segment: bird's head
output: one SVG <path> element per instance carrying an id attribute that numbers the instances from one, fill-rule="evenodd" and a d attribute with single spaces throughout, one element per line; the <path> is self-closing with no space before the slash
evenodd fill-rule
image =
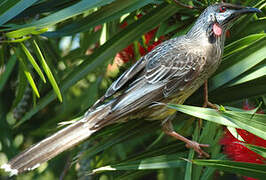
<path id="1" fill-rule="evenodd" d="M 237 19 L 243 15 L 251 13 L 256 13 L 261 12 L 260 10 L 255 8 L 249 7 L 245 7 L 237 5 L 235 5 L 227 3 L 218 3 L 210 6 L 205 9 L 203 13 L 202 13 L 189 33 L 193 36 L 193 32 L 194 33 L 198 33 L 197 34 L 202 33 L 203 30 L 209 34 L 213 34 L 216 36 L 220 36 L 224 35 L 227 29 L 231 27 L 231 26 Z M 196 31 L 201 31 L 199 33 Z"/>
<path id="2" fill-rule="evenodd" d="M 216 23 L 224 30 L 228 29 L 233 23 L 237 19 L 243 15 L 250 13 L 256 13 L 261 12 L 259 9 L 250 7 L 245 7 L 231 4 L 225 3 L 218 3 L 220 4 L 215 4 L 211 6 L 210 6 L 205 10 L 208 17 L 207 23 L 211 24 L 215 24 Z"/>

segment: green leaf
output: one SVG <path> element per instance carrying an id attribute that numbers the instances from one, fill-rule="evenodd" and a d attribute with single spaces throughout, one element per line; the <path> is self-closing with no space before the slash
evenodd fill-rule
<path id="1" fill-rule="evenodd" d="M 56 12 L 34 22 L 22 25 L 13 25 L 13 27 L 5 30 L 9 30 L 18 29 L 32 27 L 40 28 L 44 28 L 55 24 L 70 18 L 78 15 L 84 13 L 93 8 L 99 7 L 105 5 L 114 1 L 115 0 L 89 0 L 91 1 L 85 0 L 81 0 L 74 4 L 61 10 L 57 11 Z"/>
<path id="2" fill-rule="evenodd" d="M 247 82 L 252 81 L 256 79 L 260 78 L 264 76 L 266 76 L 266 65 L 261 65 L 263 66 L 258 67 L 250 72 L 249 73 L 245 73 L 245 76 L 239 78 L 235 80 L 234 80 L 227 85 L 228 86 L 234 86 L 240 84 L 246 83 Z"/>
<path id="3" fill-rule="evenodd" d="M 17 60 L 16 55 L 15 57 L 14 55 L 10 57 L 5 68 L 5 69 L 4 73 L 0 75 L 0 92 L 2 91 L 5 85 L 13 70 L 13 69 L 16 64 L 16 58 Z"/>
<path id="4" fill-rule="evenodd" d="M 200 176 L 200 180 L 213 180 L 215 176 L 216 171 L 217 173 L 216 169 L 210 166 L 209 167 L 205 167 L 201 177 Z M 226 155 L 225 154 L 221 154 L 221 153 L 217 155 L 217 160 L 222 160 L 226 159 Z M 219 139 L 220 141 L 220 138 Z"/>
<path id="5" fill-rule="evenodd" d="M 220 112 L 217 111 L 213 109 L 199 107 L 189 106 L 187 105 L 171 104 L 166 105 L 170 108 L 174 109 L 181 112 L 188 114 L 192 116 L 200 118 L 213 122 L 220 124 L 229 126 L 238 128 L 238 126 L 232 122 L 231 122 L 227 119 L 225 117 L 221 116 Z"/>
<path id="6" fill-rule="evenodd" d="M 58 98 L 61 103 L 62 101 L 62 96 L 59 88 L 54 77 L 53 76 L 53 75 L 43 56 L 41 51 L 38 45 L 34 39 L 33 42 L 33 46 L 35 50 L 35 52 L 37 55 L 41 63 L 43 69 L 48 78 L 48 79 L 50 82 L 53 88 L 55 93 L 56 93 Z"/>
<path id="7" fill-rule="evenodd" d="M 244 141 L 242 137 L 238 134 L 236 128 L 231 127 L 227 127 L 228 130 L 231 134 L 232 136 L 233 134 L 234 138 L 238 139 L 240 141 Z"/>
<path id="8" fill-rule="evenodd" d="M 20 43 L 20 44 L 22 48 L 22 49 L 26 55 L 28 59 L 32 65 L 33 67 L 39 75 L 45 84 L 46 82 L 45 78 L 39 66 L 36 62 L 35 60 L 29 51 L 23 43 Z"/>
<path id="9" fill-rule="evenodd" d="M 41 14 L 42 14 L 46 13 L 46 16 L 50 14 L 47 14 L 48 13 L 53 13 L 71 5 L 77 3 L 78 0 L 61 0 L 59 1 L 50 0 L 46 1 L 40 1 L 29 8 L 28 8 L 22 12 L 22 13 L 18 15 L 18 18 L 26 18 L 30 16 L 32 17 L 36 17 L 36 15 Z"/>
<path id="10" fill-rule="evenodd" d="M 39 98 L 40 96 L 36 85 L 33 79 L 27 66 L 27 64 L 25 60 L 18 54 L 22 52 L 19 51 L 21 50 L 16 48 L 15 50 L 16 54 L 16 55 L 18 58 L 21 64 L 21 66 L 23 69 L 23 71 L 25 75 L 28 80 L 28 81 L 37 97 Z"/>
<path id="11" fill-rule="evenodd" d="M 254 34 L 250 35 L 238 40 L 233 42 L 225 47 L 224 52 L 224 57 L 228 56 L 237 52 L 243 49 L 252 44 L 256 41 L 262 38 L 266 37 L 266 34 L 264 33 L 260 33 L 262 34 Z"/>
<path id="12" fill-rule="evenodd" d="M 140 125 L 140 121 L 138 121 L 131 125 L 129 128 L 125 129 L 121 127 L 117 127 L 121 129 L 115 133 L 106 132 L 103 134 L 100 133 L 98 136 L 106 136 L 106 133 L 108 134 L 108 138 L 102 139 L 102 143 L 97 146 L 94 146 L 86 150 L 86 154 L 85 152 L 80 158 L 85 157 L 89 158 L 94 156 L 98 153 L 109 147 L 113 146 L 126 140 L 131 138 L 135 137 L 145 131 L 147 133 L 153 129 L 154 129 L 155 125 L 154 123 L 149 126 L 151 127 L 141 127 Z M 111 132 L 117 130 L 114 128 L 109 130 L 111 130 Z"/>
<path id="13" fill-rule="evenodd" d="M 16 16 L 27 8 L 31 6 L 33 4 L 39 0 L 8 0 L 1 4 L 0 9 L 1 9 L 0 16 L 0 25 L 2 25 L 10 20 Z"/>
<path id="14" fill-rule="evenodd" d="M 23 42 L 31 38 L 30 36 L 24 36 L 26 37 L 22 37 L 17 39 L 9 40 L 4 40 L 0 42 L 4 43 L 16 43 Z"/>
<path id="15" fill-rule="evenodd" d="M 210 91 L 218 88 L 232 80 L 243 73 L 247 71 L 264 60 L 266 56 L 266 37 L 262 38 L 251 45 L 248 46 L 241 51 L 225 58 L 224 61 L 224 65 L 222 64 L 218 73 L 214 77 L 209 80 L 210 87 L 209 89 Z M 228 63 L 230 63 L 230 66 L 228 66 Z"/>
<path id="16" fill-rule="evenodd" d="M 227 126 L 244 129 L 264 139 L 266 139 L 266 115 L 262 114 L 256 114 L 250 113 L 248 110 L 247 112 L 229 111 L 221 112 L 213 109 L 183 105 L 178 105 L 168 104 L 167 106 L 170 108 L 175 109 L 181 112 L 200 118 L 220 124 Z"/>
<path id="17" fill-rule="evenodd" d="M 222 113 L 224 116 L 232 122 L 239 126 L 239 128 L 244 129 L 264 139 L 266 139 L 266 123 L 265 118 L 266 120 L 266 115 L 264 114 L 251 113 L 247 111 L 248 112 L 240 112 L 230 111 L 226 111 Z"/>
<path id="18" fill-rule="evenodd" d="M 233 86 L 221 88 L 219 88 L 209 94 L 211 101 L 219 103 L 228 103 L 241 100 L 248 97 L 254 97 L 262 95 L 266 93 L 266 83 L 265 85 L 266 78 L 264 75 L 263 77 L 249 81 L 248 81 L 245 83 L 240 84 Z"/>
<path id="19" fill-rule="evenodd" d="M 123 174 L 119 176 L 119 175 L 115 177 L 115 179 L 124 180 L 139 179 L 140 179 L 144 176 L 149 174 L 149 171 L 129 171 L 125 173 L 123 173 Z"/>
<path id="20" fill-rule="evenodd" d="M 241 17 L 240 20 L 236 21 L 235 25 L 231 28 L 232 33 L 233 35 L 231 39 L 235 40 L 241 38 L 246 35 L 257 33 L 257 31 L 254 32 L 253 29 L 252 25 L 254 25 L 255 24 L 251 24 L 255 22 L 254 19 L 260 14 L 255 14 L 251 15 L 248 15 L 244 17 Z M 261 9 L 265 6 L 265 2 L 262 0 L 253 0 L 252 3 L 247 3 L 250 4 L 246 6 L 250 6 L 255 7 Z M 261 31 L 264 31 L 265 27 L 264 29 L 261 29 Z"/>
<path id="21" fill-rule="evenodd" d="M 23 97 L 24 94 L 28 84 L 26 76 L 24 74 L 23 67 L 20 66 L 22 66 L 21 62 L 19 65 L 20 65 L 18 77 L 18 85 L 16 91 L 16 97 L 13 102 L 12 107 L 13 107 L 12 109 L 16 107 Z"/>
<path id="22" fill-rule="evenodd" d="M 200 136 L 199 140 L 196 141 L 203 144 L 209 144 L 209 146 L 210 147 L 202 149 L 206 152 L 212 157 L 210 158 L 218 158 L 220 154 L 221 150 L 220 140 L 224 133 L 223 132 L 223 128 L 218 124 L 211 122 L 207 121 L 209 122 L 205 122 L 201 123 L 202 125 Z M 205 177 L 212 176 L 214 173 L 213 169 L 209 168 L 205 168 L 198 166 L 192 166 L 193 168 L 192 175 L 192 179 L 195 180 L 203 179 L 202 176 L 204 175 Z M 200 123 L 200 122 L 196 122 L 197 124 L 198 127 Z M 208 171 L 207 174 L 202 174 L 207 171 Z M 208 178 L 204 179 L 205 180 Z"/>
<path id="23" fill-rule="evenodd" d="M 23 36 L 30 35 L 38 35 L 43 33 L 47 31 L 48 29 L 49 28 L 45 28 L 39 29 L 35 27 L 26 27 L 28 28 L 24 28 L 13 31 L 6 33 L 5 34 L 6 37 L 11 38 L 19 38 L 23 39 Z M 26 37 L 29 38 L 31 37 Z M 26 38 L 25 36 L 24 38 Z"/>
<path id="24" fill-rule="evenodd" d="M 114 165 L 110 165 L 94 169 L 92 173 L 95 173 L 103 171 L 108 171 L 127 170 L 144 170 L 159 169 L 172 168 L 183 167 L 187 164 L 186 163 L 185 161 L 180 159 L 180 157 L 183 157 L 179 154 L 175 154 L 171 155 L 165 155 L 149 158 L 136 161 L 128 162 Z"/>
<path id="25" fill-rule="evenodd" d="M 192 178 L 192 164 L 190 160 L 192 160 L 195 154 L 195 151 L 192 149 L 189 150 L 188 160 L 189 160 L 186 164 L 185 179 L 186 180 L 191 180 Z M 199 132 L 199 127 L 197 126 L 194 132 L 193 137 L 193 141 L 194 141 L 198 142 L 199 136 L 198 138 Z"/>
<path id="26" fill-rule="evenodd" d="M 155 0 L 141 0 L 143 1 L 135 0 L 116 0 L 116 1 L 103 7 L 97 11 L 78 21 L 74 21 L 74 22 L 68 25 L 56 30 L 55 32 L 49 32 L 45 33 L 45 36 L 50 37 L 58 37 L 65 36 L 80 32 L 87 31 L 88 29 L 96 26 L 110 21 L 118 18 L 127 13 L 133 12 L 134 11 L 139 8 L 144 6 L 154 1 Z"/>
<path id="27" fill-rule="evenodd" d="M 266 148 L 259 146 L 255 146 L 257 145 L 243 143 L 239 142 L 239 144 L 241 144 L 248 148 L 249 149 L 260 155 L 265 158 L 266 158 Z"/>
<path id="28" fill-rule="evenodd" d="M 231 161 L 221 160 L 192 160 L 193 163 L 200 166 L 204 166 L 216 168 L 220 170 L 229 171 L 227 172 L 237 173 L 245 176 L 257 178 L 265 179 L 266 175 L 266 170 L 265 172 L 266 166 L 266 165 L 257 164 L 251 163 L 247 163 Z"/>
<path id="29" fill-rule="evenodd" d="M 266 26 L 266 19 L 265 17 L 262 19 L 258 19 L 260 20 L 253 21 L 248 24 L 248 28 L 245 30 L 240 32 L 239 36 L 246 36 L 250 34 L 265 32 Z M 265 4 L 264 5 L 265 7 Z"/>

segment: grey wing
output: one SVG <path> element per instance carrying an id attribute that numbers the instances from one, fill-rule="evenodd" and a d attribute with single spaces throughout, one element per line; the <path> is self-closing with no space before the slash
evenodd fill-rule
<path id="1" fill-rule="evenodd" d="M 176 46 L 177 45 L 168 41 L 160 45 L 145 56 L 115 81 L 108 90 L 105 96 L 107 97 L 115 93 L 123 87 L 125 91 L 120 95 L 109 102 L 110 108 L 110 113 L 104 119 L 100 121 L 99 126 L 107 123 L 111 123 L 124 116 L 134 111 L 145 107 L 156 101 L 160 101 L 164 97 L 169 96 L 174 90 L 183 88 L 184 86 L 192 81 L 195 74 L 200 72 L 203 63 L 199 63 L 203 60 L 202 56 L 198 56 L 183 50 Z M 131 78 L 133 81 L 125 89 L 124 86 Z"/>
<path id="2" fill-rule="evenodd" d="M 149 104 L 153 101 L 160 101 L 160 98 L 167 97 L 176 90 L 182 90 L 183 87 L 191 82 L 197 73 L 199 73 L 202 68 L 204 64 L 204 60 L 203 56 L 193 54 L 188 52 L 182 47 L 176 45 L 171 40 L 157 47 L 152 51 L 145 56 L 144 57 L 146 61 L 145 68 L 142 72 L 142 74 L 137 76 L 134 80 L 124 91 L 123 95 L 119 96 L 113 104 L 113 110 L 119 109 L 120 111 L 124 110 L 126 112 Z"/>
<path id="3" fill-rule="evenodd" d="M 113 95 L 121 89 L 126 83 L 130 82 L 133 78 L 134 77 L 143 70 L 146 64 L 146 62 L 145 57 L 143 57 L 137 61 L 134 65 L 123 73 L 117 80 L 113 82 L 107 90 L 104 96 L 103 96 L 95 102 L 93 106 L 86 112 L 89 113 L 96 108 L 107 98 Z"/>
<path id="4" fill-rule="evenodd" d="M 119 90 L 127 83 L 131 80 L 138 74 L 142 71 L 145 73 L 145 68 L 149 62 L 150 66 L 154 61 L 156 65 L 157 60 L 158 61 L 168 53 L 174 47 L 172 41 L 175 41 L 175 39 L 173 39 L 166 41 L 159 45 L 153 50 L 139 60 L 130 68 L 121 75 L 117 80 L 113 82 L 106 92 L 105 95 L 106 98 L 111 96 L 117 92 Z M 134 82 L 129 86 L 131 87 L 142 79 L 143 77 L 138 75 L 138 77 L 134 79 Z"/>
<path id="5" fill-rule="evenodd" d="M 113 95 L 119 90 L 127 83 L 136 75 L 142 70 L 143 70 L 146 64 L 145 57 L 142 57 L 141 59 L 137 61 L 134 65 L 123 73 L 117 80 L 113 82 L 106 92 L 104 96 L 107 98 Z"/>
<path id="6" fill-rule="evenodd" d="M 163 91 L 164 96 L 167 97 L 175 91 L 181 90 L 188 84 L 192 82 L 192 81 L 201 70 L 203 65 L 205 64 L 205 60 L 204 56 L 180 49 L 183 47 L 176 47 L 164 54 L 164 57 L 160 57 L 159 59 L 155 58 L 150 58 L 150 60 L 146 66 L 145 77 L 149 83 L 153 84 L 158 83 L 165 83 Z"/>

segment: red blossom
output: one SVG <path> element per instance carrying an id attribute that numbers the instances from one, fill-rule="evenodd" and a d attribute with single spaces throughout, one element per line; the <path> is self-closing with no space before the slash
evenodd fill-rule
<path id="1" fill-rule="evenodd" d="M 245 177 L 245 180 L 257 180 L 257 179 L 250 177 Z"/>
<path id="2" fill-rule="evenodd" d="M 224 145 L 224 153 L 227 154 L 230 159 L 241 162 L 255 163 L 260 164 L 264 164 L 266 160 L 266 159 L 261 156 L 258 154 L 252 151 L 243 145 L 238 142 L 242 142 L 241 141 L 237 140 L 226 128 L 224 137 L 221 141 L 221 144 Z M 266 141 L 258 137 L 253 134 L 241 129 L 237 129 L 237 131 L 246 143 L 264 147 L 266 147 Z"/>
<path id="3" fill-rule="evenodd" d="M 128 24 L 125 20 L 120 26 L 121 29 L 122 27 L 122 29 L 126 27 Z"/>
<path id="4" fill-rule="evenodd" d="M 158 27 L 148 32 L 144 35 L 144 42 L 142 42 L 146 45 L 147 49 L 145 49 L 139 42 L 138 45 L 138 50 L 140 55 L 143 56 L 145 55 L 153 49 L 158 45 L 161 43 L 164 38 L 162 35 L 159 39 L 160 40 L 154 41 L 152 41 L 155 36 L 156 33 L 158 29 Z M 129 61 L 135 59 L 134 48 L 132 44 L 130 45 L 118 53 L 117 56 L 118 57 L 124 61 L 125 63 Z M 128 24 L 125 20 L 120 27 L 123 28 L 125 28 Z M 142 16 L 143 15 L 139 14 L 138 13 L 137 18 L 141 18 Z"/>
<path id="5" fill-rule="evenodd" d="M 108 65 L 107 71 L 109 75 L 111 75 L 113 71 L 114 72 L 124 63 L 126 63 L 132 60 L 135 60 L 136 55 L 135 55 L 134 51 L 134 47 L 133 43 L 118 53 L 116 55 L 113 63 Z M 159 28 L 155 28 L 144 35 L 144 41 L 145 47 L 142 46 L 140 42 L 137 43 L 138 49 L 138 53 L 142 56 L 146 55 L 149 52 L 162 42 L 162 41 L 164 38 L 162 35 L 157 41 L 153 41 L 153 40 L 158 29 Z M 125 28 L 128 24 L 125 20 L 120 26 L 120 28 Z M 141 18 L 142 15 L 140 14 L 136 16 L 138 17 L 136 18 Z M 147 49 L 145 48 L 146 46 L 147 48 Z"/>
<path id="6" fill-rule="evenodd" d="M 133 59 L 134 57 L 134 50 L 133 45 L 129 45 L 129 46 L 125 48 L 117 54 L 118 57 L 122 59 L 125 63 Z"/>
<path id="7" fill-rule="evenodd" d="M 225 133 L 223 138 L 220 142 L 224 147 L 224 153 L 231 159 L 235 161 L 242 162 L 254 163 L 261 164 L 265 164 L 266 160 L 266 159 L 261 156 L 253 151 L 252 151 L 240 143 L 241 141 L 237 140 L 226 128 Z M 257 146 L 266 147 L 266 140 L 263 139 L 245 130 L 241 129 L 237 129 L 237 132 L 242 138 L 245 142 L 244 143 L 256 145 Z M 251 106 L 250 106 L 247 101 L 246 101 L 243 106 L 244 111 L 245 110 L 251 110 L 255 108 Z M 246 180 L 256 180 L 256 179 L 248 177 L 245 177 Z M 256 113 L 263 113 L 263 111 L 259 111 Z"/>
<path id="8" fill-rule="evenodd" d="M 147 53 L 145 48 L 143 46 L 142 47 L 140 43 L 138 43 L 139 52 L 141 56 L 143 56 Z"/>
<path id="9" fill-rule="evenodd" d="M 142 16 L 142 14 L 138 14 L 137 17 L 137 18 L 141 18 Z"/>
<path id="10" fill-rule="evenodd" d="M 99 31 L 102 27 L 102 25 L 98 25 L 94 27 L 94 32 L 95 32 Z"/>
<path id="11" fill-rule="evenodd" d="M 162 39 L 165 37 L 162 36 L 159 40 L 155 41 L 152 45 L 148 46 L 147 50 L 148 52 L 152 51 L 155 47 L 161 43 L 162 43 Z"/>
<path id="12" fill-rule="evenodd" d="M 152 39 L 155 35 L 156 31 L 157 33 L 158 27 L 150 31 L 144 35 L 145 39 L 145 44 L 149 44 Z"/>

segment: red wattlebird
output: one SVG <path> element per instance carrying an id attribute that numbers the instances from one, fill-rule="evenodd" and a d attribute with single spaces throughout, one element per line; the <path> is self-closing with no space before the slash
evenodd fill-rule
<path id="1" fill-rule="evenodd" d="M 199 155 L 208 156 L 201 148 L 206 146 L 190 140 L 180 135 L 172 129 L 171 120 L 166 118 L 175 112 L 154 102 L 171 103 L 177 103 L 181 104 L 211 76 L 219 66 L 223 52 L 226 31 L 233 23 L 233 22 L 244 14 L 260 12 L 257 8 L 245 7 L 224 3 L 220 3 L 209 6 L 205 9 L 189 32 L 185 35 L 166 41 L 158 46 L 149 53 L 141 58 L 130 68 L 121 75 L 109 88 L 101 99 L 96 102 L 94 106 L 89 109 L 82 119 L 72 124 L 40 142 L 27 149 L 9 161 L 8 163 L 0 166 L 12 175 L 31 170 L 62 152 L 76 145 L 89 137 L 95 132 L 108 125 L 119 122 L 142 117 L 153 120 L 162 120 L 163 129 L 167 134 L 185 142 L 188 148 L 193 148 Z M 111 97 L 116 94 L 119 95 L 104 103 L 106 99 Z M 206 97 L 205 104 L 210 104 Z"/>

